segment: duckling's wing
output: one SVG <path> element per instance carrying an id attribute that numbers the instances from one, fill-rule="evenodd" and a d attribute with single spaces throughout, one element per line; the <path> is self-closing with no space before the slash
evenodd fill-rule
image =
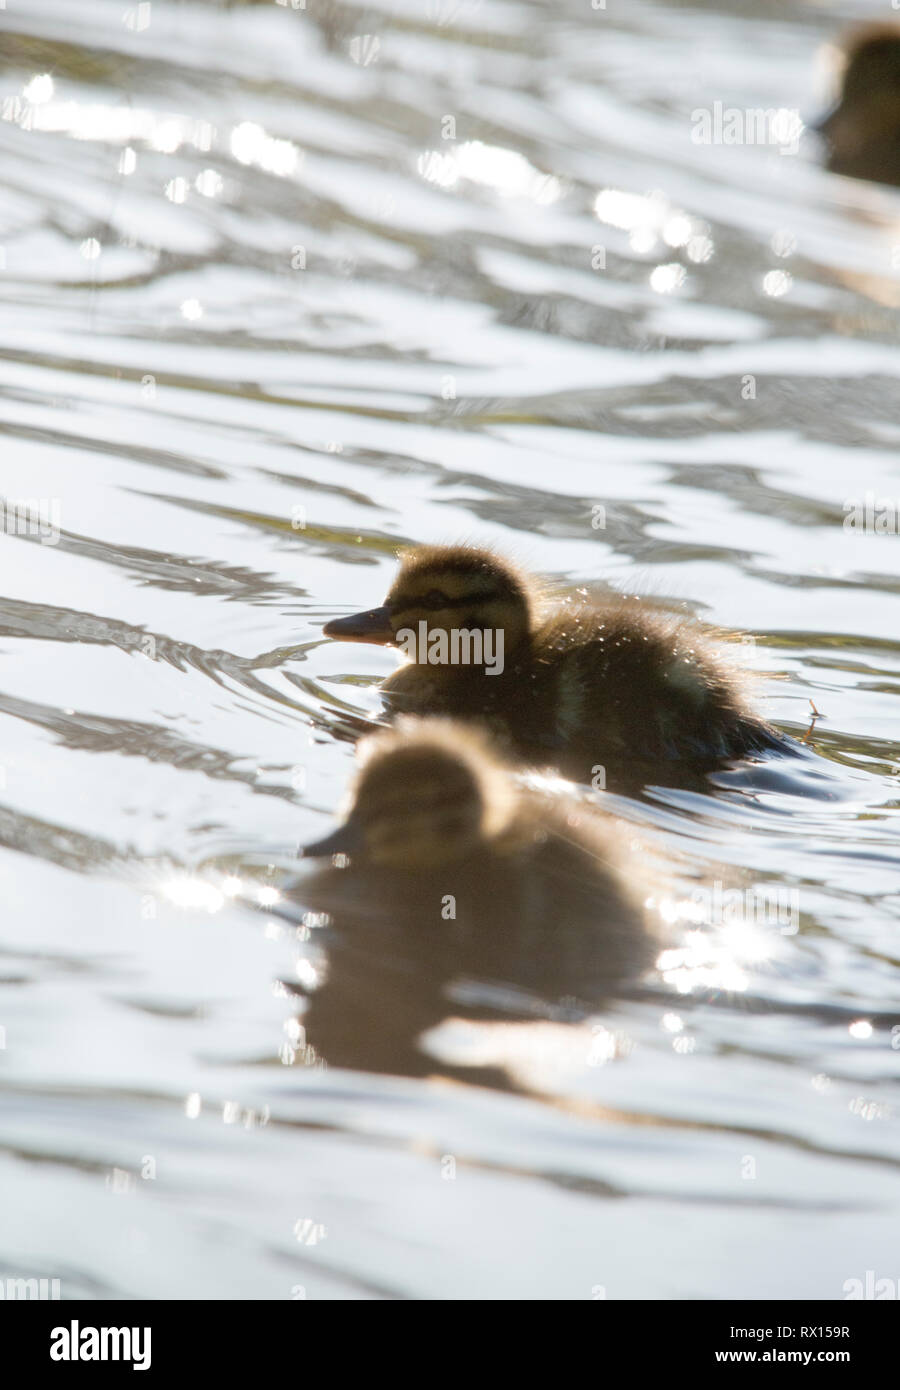
<path id="1" fill-rule="evenodd" d="M 659 760 L 736 758 L 771 745 L 777 736 L 749 710 L 738 676 L 694 624 L 644 609 L 637 601 L 624 600 L 581 622 L 582 637 L 573 629 L 557 648 L 557 730 L 588 749 L 594 743 L 600 764 L 605 756 Z"/>

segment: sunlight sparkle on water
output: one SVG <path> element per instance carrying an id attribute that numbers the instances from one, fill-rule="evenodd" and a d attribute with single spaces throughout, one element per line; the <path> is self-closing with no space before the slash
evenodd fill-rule
<path id="1" fill-rule="evenodd" d="M 301 161 L 301 153 L 292 142 L 270 136 L 261 125 L 251 122 L 242 122 L 233 129 L 230 139 L 231 153 L 238 162 L 244 165 L 253 165 L 277 176 L 286 177 L 296 170 Z"/>
<path id="2" fill-rule="evenodd" d="M 164 190 L 166 198 L 170 201 L 177 204 L 184 203 L 188 194 L 189 186 L 187 179 L 183 177 L 179 176 L 167 183 Z"/>
<path id="3" fill-rule="evenodd" d="M 622 230 L 631 231 L 642 226 L 656 227 L 660 222 L 659 199 L 635 194 L 612 188 L 605 188 L 597 196 L 594 203 L 594 211 L 598 220 Z"/>
<path id="4" fill-rule="evenodd" d="M 224 186 L 224 181 L 217 171 L 210 169 L 206 169 L 197 175 L 194 181 L 195 188 L 202 196 L 212 198 L 219 196 Z"/>
<path id="5" fill-rule="evenodd" d="M 773 952 L 773 936 L 771 932 L 767 934 L 759 929 L 753 922 L 728 922 L 721 928 L 721 938 L 725 948 L 735 959 L 746 964 L 752 964 L 771 959 Z"/>
<path id="6" fill-rule="evenodd" d="M 319 974 L 312 962 L 304 958 L 299 958 L 295 964 L 295 973 L 300 984 L 306 989 L 313 989 L 317 987 L 319 983 Z"/>
<path id="7" fill-rule="evenodd" d="M 735 954 L 735 942 L 729 947 L 725 932 L 711 932 L 689 931 L 686 935 L 682 946 L 664 950 L 657 959 L 657 967 L 664 981 L 683 995 L 701 989 L 738 993 L 746 992 L 748 980 Z"/>
<path id="8" fill-rule="evenodd" d="M 547 795 L 571 795 L 573 791 L 573 783 L 560 775 L 551 772 L 525 771 L 517 779 L 525 786 Z"/>
<path id="9" fill-rule="evenodd" d="M 461 178 L 493 189 L 501 195 L 511 197 L 527 197 L 543 205 L 557 201 L 562 193 L 561 181 L 554 176 L 542 174 L 522 155 L 514 151 L 472 140 L 446 152 L 430 150 L 418 157 L 417 170 L 424 179 L 442 188 L 453 188 Z"/>
<path id="10" fill-rule="evenodd" d="M 711 238 L 705 234 L 700 234 L 691 237 L 687 244 L 687 256 L 693 262 L 699 264 L 706 262 L 712 257 L 714 250 L 714 244 Z"/>
<path id="11" fill-rule="evenodd" d="M 179 908 L 204 910 L 211 914 L 221 909 L 225 900 L 222 892 L 214 885 L 199 878 L 184 873 L 169 880 L 163 885 L 162 891 L 165 897 Z"/>
<path id="12" fill-rule="evenodd" d="M 710 259 L 714 249 L 707 224 L 692 219 L 686 212 L 672 207 L 664 195 L 658 191 L 643 195 L 614 188 L 603 188 L 594 199 L 594 214 L 600 222 L 628 233 L 630 249 L 638 255 L 651 255 L 660 243 L 674 249 L 685 249 L 690 260 L 698 264 Z M 685 268 L 677 264 L 658 266 L 651 275 L 651 286 L 657 292 L 668 293 L 682 285 L 685 277 Z"/>
<path id="13" fill-rule="evenodd" d="M 658 237 L 651 227 L 637 227 L 630 233 L 629 244 L 632 250 L 639 255 L 648 255 L 654 251 L 658 244 Z"/>
<path id="14" fill-rule="evenodd" d="M 53 100 L 53 80 L 48 74 L 29 82 L 23 94 L 30 105 L 30 128 L 36 131 L 67 134 L 74 139 L 129 146 L 139 140 L 160 153 L 173 153 L 186 143 L 203 152 L 211 149 L 215 139 L 215 129 L 210 122 L 176 114 L 167 114 L 145 108 L 99 103 Z M 3 119 L 16 120 L 22 116 L 11 107 L 8 115 L 4 107 Z M 124 167 L 119 172 L 130 173 L 132 168 Z"/>
<path id="15" fill-rule="evenodd" d="M 459 182 L 459 169 L 456 157 L 453 152 L 443 153 L 432 149 L 418 156 L 417 163 L 417 169 L 421 177 L 430 183 L 446 189 L 454 187 Z"/>
<path id="16" fill-rule="evenodd" d="M 779 269 L 768 272 L 763 278 L 762 287 L 765 294 L 772 298 L 778 298 L 789 292 L 793 284 L 793 278 L 789 271 Z"/>
<path id="17" fill-rule="evenodd" d="M 23 95 L 26 100 L 34 105 L 46 103 L 52 98 L 54 91 L 54 82 L 51 74 L 45 73 L 34 77 L 26 85 L 23 90 Z"/>
<path id="18" fill-rule="evenodd" d="M 692 223 L 689 217 L 682 213 L 678 213 L 669 218 L 663 226 L 663 239 L 668 246 L 676 248 L 686 245 L 690 240 L 693 229 Z"/>
<path id="19" fill-rule="evenodd" d="M 651 288 L 658 293 L 670 293 L 682 286 L 686 277 L 686 271 L 682 265 L 675 263 L 657 266 L 652 272 L 649 281 Z"/>

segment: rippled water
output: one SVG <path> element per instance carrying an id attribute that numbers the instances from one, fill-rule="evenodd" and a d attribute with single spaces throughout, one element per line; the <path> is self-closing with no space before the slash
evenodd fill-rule
<path id="1" fill-rule="evenodd" d="M 822 172 L 811 133 L 795 152 L 692 141 L 695 107 L 819 109 L 816 50 L 866 4 L 728 6 L 389 0 L 379 6 L 35 0 L 0 12 L 2 490 L 6 503 L 0 630 L 3 1132 L 0 1260 L 7 1273 L 61 1278 L 64 1296 L 235 1297 L 837 1298 L 847 1278 L 896 1274 L 898 1051 L 891 1047 L 899 962 L 897 534 L 852 533 L 842 525 L 848 500 L 897 495 L 900 194 Z M 433 1039 L 436 1080 L 322 1068 L 304 1048 L 291 989 L 306 948 L 287 921 L 221 892 L 225 871 L 264 891 L 338 806 L 352 765 L 352 738 L 380 709 L 375 684 L 393 665 L 385 651 L 322 642 L 323 620 L 381 600 L 400 540 L 491 539 L 539 571 L 638 591 L 750 634 L 770 718 L 800 737 L 815 723 L 802 758 L 723 772 L 705 792 L 657 788 L 614 802 L 683 874 L 798 889 L 801 924 L 770 961 L 680 997 L 664 986 L 581 1023 L 446 1023 Z M 459 1081 L 463 1064 L 505 1065 L 519 1088 L 506 1092 Z M 10 524 L 22 497 L 44 505 L 42 526 Z"/>

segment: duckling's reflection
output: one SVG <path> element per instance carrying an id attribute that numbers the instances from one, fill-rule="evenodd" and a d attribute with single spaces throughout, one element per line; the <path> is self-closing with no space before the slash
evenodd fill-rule
<path id="1" fill-rule="evenodd" d="M 660 946 L 645 921 L 643 881 L 624 831 L 590 806 L 520 785 L 498 761 L 487 739 L 472 726 L 442 719 L 406 720 L 360 745 L 361 765 L 347 818 L 333 834 L 304 850 L 304 856 L 330 858 L 330 864 L 292 886 L 291 894 L 312 910 L 329 914 L 326 980 L 312 996 L 303 1019 L 307 1042 L 330 1065 L 419 1076 L 437 1069 L 418 1043 L 422 1034 L 449 1016 L 483 1016 L 491 1010 L 463 1006 L 448 993 L 455 981 L 476 981 L 552 1002 L 570 996 L 595 1009 L 651 965 Z M 504 1019 L 533 1016 L 521 1006 L 499 1011 Z"/>
<path id="2" fill-rule="evenodd" d="M 852 28 L 843 38 L 839 53 L 841 87 L 839 99 L 834 108 L 818 126 L 827 144 L 827 165 L 835 173 L 900 186 L 900 25 L 888 22 L 876 22 Z"/>

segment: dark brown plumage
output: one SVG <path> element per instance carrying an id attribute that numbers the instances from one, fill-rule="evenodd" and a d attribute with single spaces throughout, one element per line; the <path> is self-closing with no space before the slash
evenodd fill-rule
<path id="1" fill-rule="evenodd" d="M 843 67 L 840 95 L 837 105 L 818 127 L 827 142 L 827 164 L 832 171 L 849 176 L 900 186 L 900 25 L 893 23 L 872 23 L 851 29 L 842 40 L 841 51 Z"/>

